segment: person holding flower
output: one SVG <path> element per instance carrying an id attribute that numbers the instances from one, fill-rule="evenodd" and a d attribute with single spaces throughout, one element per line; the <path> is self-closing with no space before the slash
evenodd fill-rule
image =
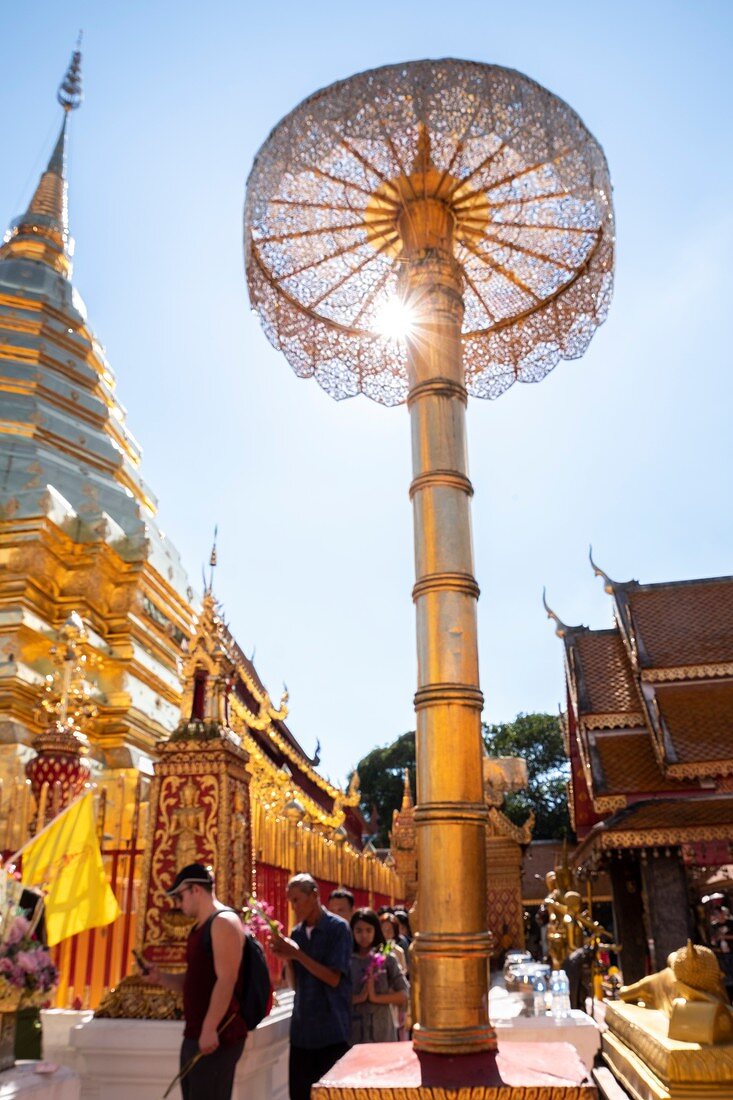
<path id="1" fill-rule="evenodd" d="M 351 920 L 354 950 L 351 965 L 351 973 L 353 986 L 351 1036 L 351 1044 L 397 1041 L 397 1034 L 392 1013 L 392 1006 L 404 1009 L 408 998 L 408 983 L 384 937 L 378 916 L 370 908 L 359 908 L 354 913 Z"/>

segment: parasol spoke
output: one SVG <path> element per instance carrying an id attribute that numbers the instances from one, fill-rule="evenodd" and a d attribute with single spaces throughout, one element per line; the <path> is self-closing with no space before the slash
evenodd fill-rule
<path id="1" fill-rule="evenodd" d="M 338 290 L 350 279 L 356 276 L 370 263 L 377 259 L 386 248 L 391 247 L 392 242 L 385 242 L 380 248 L 371 253 L 366 255 L 355 267 L 346 273 L 333 285 L 328 288 L 307 306 L 308 309 L 314 309 Z M 391 270 L 388 267 L 387 274 Z"/>
<path id="2" fill-rule="evenodd" d="M 265 244 L 280 243 L 289 240 L 312 236 L 346 231 L 351 230 L 363 230 L 364 226 L 362 221 L 356 223 L 331 226 L 316 227 L 265 237 L 261 237 L 257 238 L 258 243 Z"/>
<path id="3" fill-rule="evenodd" d="M 452 174 L 455 163 L 465 147 L 465 141 L 470 130 L 475 121 L 481 106 L 480 101 L 477 101 L 472 114 L 456 144 L 454 151 L 446 168 L 442 173 L 438 184 L 435 191 L 436 197 L 439 197 L 443 185 L 448 175 Z M 461 183 L 466 182 L 462 179 Z"/>
<path id="4" fill-rule="evenodd" d="M 376 167 L 356 148 L 351 143 L 346 137 L 342 137 L 340 143 L 344 148 L 370 172 L 379 179 L 382 183 L 389 184 L 390 180 Z"/>
<path id="5" fill-rule="evenodd" d="M 505 241 L 487 232 L 484 235 L 484 239 L 489 240 L 503 247 L 512 249 L 526 255 L 544 262 L 547 262 L 572 274 L 575 270 L 575 267 L 554 258 L 547 254 L 532 249 L 518 242 Z"/>
<path id="6" fill-rule="evenodd" d="M 600 230 L 590 228 L 563 226 L 535 225 L 530 223 L 510 222 L 502 222 L 492 221 L 491 224 L 494 230 L 509 228 L 516 228 L 556 233 L 566 233 L 588 235 L 595 237 L 599 234 Z M 471 220 L 466 217 L 465 221 Z"/>
<path id="7" fill-rule="evenodd" d="M 497 147 L 477 166 L 465 177 L 461 178 L 459 182 L 452 187 L 445 198 L 450 199 L 454 193 L 467 184 L 480 172 L 489 166 L 498 155 L 502 149 L 506 148 L 506 143 L 501 141 Z M 454 204 L 457 209 L 460 205 L 460 201 Z"/>
<path id="8" fill-rule="evenodd" d="M 333 252 L 327 254 L 305 264 L 300 267 L 281 275 L 273 276 L 278 283 L 292 278 L 331 260 L 339 257 L 357 249 L 363 246 L 363 241 L 356 245 L 352 244 L 342 247 Z"/>
<path id="9" fill-rule="evenodd" d="M 356 183 L 350 180 L 341 178 L 330 173 L 316 165 L 310 165 L 307 171 L 338 185 L 351 188 L 363 194 L 370 200 L 372 196 L 372 192 Z"/>
<path id="10" fill-rule="evenodd" d="M 498 181 L 485 188 L 487 194 L 501 187 L 515 182 L 519 179 L 534 172 L 538 171 L 542 168 L 551 166 L 557 164 L 571 150 L 565 149 L 551 159 L 538 162 L 527 166 L 519 171 L 508 174 Z"/>
<path id="11" fill-rule="evenodd" d="M 543 300 L 512 271 L 506 268 L 500 263 L 487 254 L 481 251 L 476 243 L 472 241 L 467 240 L 463 243 L 482 263 L 486 264 L 533 299 L 538 304 Z"/>
<path id="12" fill-rule="evenodd" d="M 470 274 L 466 266 L 464 265 L 463 273 L 467 283 L 485 311 L 491 324 L 497 320 L 495 316 Z"/>
<path id="13" fill-rule="evenodd" d="M 353 213 L 360 216 L 363 212 L 363 207 L 358 207 L 347 205 L 341 205 L 333 203 L 309 202 L 308 201 L 274 198 L 269 200 L 269 205 L 274 205 L 287 206 L 302 209 L 313 209 Z"/>
<path id="14" fill-rule="evenodd" d="M 392 273 L 392 268 L 388 266 L 383 275 L 371 292 L 366 296 L 359 310 L 352 320 L 352 326 L 356 327 L 382 290 Z"/>

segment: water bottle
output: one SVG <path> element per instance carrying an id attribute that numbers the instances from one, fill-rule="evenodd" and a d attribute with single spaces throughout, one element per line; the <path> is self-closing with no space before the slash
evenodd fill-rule
<path id="1" fill-rule="evenodd" d="M 537 975 L 533 981 L 533 1007 L 535 1016 L 544 1016 L 546 1012 L 546 984 L 543 975 Z"/>
<path id="2" fill-rule="evenodd" d="M 551 1013 L 554 1019 L 566 1019 L 570 1014 L 569 980 L 565 970 L 553 971 L 550 984 L 551 998 Z"/>

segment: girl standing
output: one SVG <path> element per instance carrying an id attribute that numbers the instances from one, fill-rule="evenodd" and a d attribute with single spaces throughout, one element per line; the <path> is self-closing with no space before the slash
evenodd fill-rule
<path id="1" fill-rule="evenodd" d="M 373 909 L 361 908 L 355 911 L 351 920 L 354 949 L 351 965 L 351 973 L 353 986 L 351 1040 L 352 1044 L 397 1041 L 397 1035 L 390 1007 L 404 1008 L 407 1003 L 408 983 L 392 953 L 379 950 L 386 946 L 379 919 Z"/>

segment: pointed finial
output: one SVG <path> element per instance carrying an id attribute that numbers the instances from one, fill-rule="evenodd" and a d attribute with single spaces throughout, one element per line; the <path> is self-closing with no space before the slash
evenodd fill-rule
<path id="1" fill-rule="evenodd" d="M 209 560 L 210 571 L 208 585 L 205 581 L 205 587 L 206 591 L 211 592 L 213 589 L 213 584 L 214 570 L 217 564 L 217 545 L 218 525 L 215 525 L 212 547 Z"/>
<path id="2" fill-rule="evenodd" d="M 589 560 L 595 576 L 603 578 L 604 582 L 604 590 L 609 594 L 613 594 L 615 585 L 611 579 L 594 561 L 592 553 L 592 545 L 589 545 Z"/>
<path id="3" fill-rule="evenodd" d="M 63 79 L 57 91 L 57 100 L 66 113 L 78 109 L 83 99 L 83 95 L 81 75 L 81 51 L 82 31 L 80 30 L 76 46 Z"/>
<path id="4" fill-rule="evenodd" d="M 425 124 L 421 121 L 418 125 L 418 136 L 417 151 L 413 166 L 413 173 L 427 173 L 433 166 L 431 156 L 431 145 L 429 133 Z"/>
<path id="5" fill-rule="evenodd" d="M 556 623 L 556 628 L 555 632 L 558 637 L 564 638 L 570 629 L 548 605 L 546 597 L 546 588 L 543 588 L 542 602 L 548 617 Z"/>
<path id="6" fill-rule="evenodd" d="M 414 804 L 411 788 L 409 769 L 405 767 L 403 774 L 403 795 L 401 809 L 404 810 L 412 808 Z"/>

